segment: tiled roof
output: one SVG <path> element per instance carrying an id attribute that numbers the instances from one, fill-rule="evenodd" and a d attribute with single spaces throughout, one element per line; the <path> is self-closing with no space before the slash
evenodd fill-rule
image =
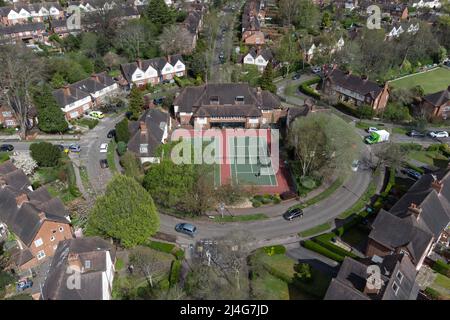
<path id="1" fill-rule="evenodd" d="M 359 94 L 365 96 L 369 95 L 373 98 L 375 98 L 382 92 L 383 88 L 376 83 L 367 79 L 365 80 L 356 75 L 350 74 L 336 68 L 332 70 L 326 74 L 326 80 L 330 80 L 332 83 L 351 91 Z"/>

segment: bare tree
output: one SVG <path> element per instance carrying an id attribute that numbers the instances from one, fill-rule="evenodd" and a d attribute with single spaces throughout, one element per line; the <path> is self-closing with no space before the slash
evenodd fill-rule
<path id="1" fill-rule="evenodd" d="M 119 47 L 121 47 L 128 55 L 131 60 L 138 58 L 141 54 L 141 50 L 147 41 L 146 36 L 146 31 L 143 25 L 134 23 L 132 24 L 128 24 L 126 25 L 118 31 L 116 38 Z"/>
<path id="2" fill-rule="evenodd" d="M 30 50 L 21 45 L 11 46 L 7 45 L 0 48 L 0 89 L 8 105 L 13 111 L 20 125 L 20 134 L 22 138 L 25 138 L 27 130 L 27 116 L 32 104 L 31 89 L 41 78 L 41 73 L 42 67 L 40 59 Z"/>
<path id="3" fill-rule="evenodd" d="M 280 0 L 279 3 L 279 13 L 281 16 L 286 26 L 287 24 L 289 27 L 298 16 L 299 14 L 299 1 L 297 0 Z"/>
<path id="4" fill-rule="evenodd" d="M 153 287 L 154 280 L 156 280 L 161 275 L 164 268 L 163 264 L 153 252 L 144 247 L 136 247 L 133 251 L 130 257 L 130 263 L 140 272 L 145 276 L 151 287 Z"/>
<path id="5" fill-rule="evenodd" d="M 164 28 L 159 40 L 161 50 L 167 55 L 178 53 L 182 54 L 190 52 L 192 49 L 192 37 L 193 37 L 190 33 L 185 27 L 176 25 L 171 25 Z"/>

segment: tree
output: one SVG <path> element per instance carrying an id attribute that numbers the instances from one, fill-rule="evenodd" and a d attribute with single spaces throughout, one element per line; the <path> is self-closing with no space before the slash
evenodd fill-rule
<path id="1" fill-rule="evenodd" d="M 118 142 L 122 141 L 126 143 L 128 143 L 130 136 L 128 120 L 129 119 L 125 118 L 115 125 L 115 138 L 116 142 Z"/>
<path id="2" fill-rule="evenodd" d="M 312 0 L 298 0 L 298 14 L 294 24 L 301 29 L 309 29 L 313 30 L 317 28 L 320 20 L 320 13 L 318 7 L 314 4 Z"/>
<path id="3" fill-rule="evenodd" d="M 205 213 L 215 207 L 217 203 L 216 194 L 214 187 L 214 183 L 213 172 L 211 167 L 206 165 L 195 166 L 194 178 L 194 182 L 191 190 L 188 191 L 182 201 L 184 205 L 183 206 L 190 212 L 197 215 L 201 215 Z"/>
<path id="4" fill-rule="evenodd" d="M 31 89 L 41 78 L 41 72 L 42 68 L 41 61 L 32 51 L 22 45 L 2 45 L 0 49 L 0 89 L 6 102 L 13 112 L 20 125 L 20 135 L 25 138 L 27 130 L 27 118 L 28 112 L 32 105 L 31 96 Z"/>
<path id="5" fill-rule="evenodd" d="M 142 50 L 150 39 L 148 39 L 146 29 L 145 31 L 144 25 L 134 21 L 127 24 L 118 31 L 116 38 L 117 47 L 121 49 L 127 56 L 129 60 L 134 60 L 142 56 Z"/>
<path id="6" fill-rule="evenodd" d="M 50 86 L 46 84 L 44 84 L 37 89 L 33 97 L 34 102 L 37 109 L 38 115 L 38 125 L 40 130 L 47 133 L 62 133 L 68 129 L 68 124 L 65 118 L 65 116 L 52 94 Z"/>
<path id="7" fill-rule="evenodd" d="M 311 267 L 309 264 L 305 263 L 299 263 L 294 266 L 294 269 L 296 272 L 294 276 L 297 279 L 303 282 L 309 282 L 312 280 L 312 276 Z"/>
<path id="8" fill-rule="evenodd" d="M 129 102 L 129 111 L 133 113 L 132 114 L 130 118 L 133 120 L 137 120 L 139 117 L 141 112 L 142 112 L 144 105 L 144 100 L 142 91 L 136 86 L 133 86 L 130 93 Z"/>
<path id="9" fill-rule="evenodd" d="M 393 122 L 401 122 L 406 121 L 411 119 L 411 115 L 410 115 L 408 107 L 400 104 L 393 103 L 389 103 L 383 112 L 383 118 L 389 120 Z"/>
<path id="10" fill-rule="evenodd" d="M 30 153 L 32 158 L 36 161 L 39 166 L 46 167 L 52 167 L 57 165 L 61 156 L 61 151 L 57 146 L 47 142 L 41 142 L 37 143 L 32 143 L 30 146 Z"/>
<path id="11" fill-rule="evenodd" d="M 146 12 L 146 16 L 148 20 L 154 24 L 161 30 L 166 25 L 174 23 L 175 20 L 175 16 L 173 12 L 166 4 L 164 0 L 150 0 Z"/>
<path id="12" fill-rule="evenodd" d="M 273 82 L 274 77 L 273 70 L 273 66 L 271 62 L 269 60 L 269 62 L 265 68 L 261 78 L 260 81 L 260 85 L 263 90 L 267 90 L 273 93 L 276 93 L 276 86 Z"/>
<path id="13" fill-rule="evenodd" d="M 190 63 L 190 70 L 193 74 L 196 77 L 200 75 L 203 79 L 205 76 L 207 68 L 206 56 L 206 52 L 195 51 L 193 55 L 192 56 Z"/>
<path id="14" fill-rule="evenodd" d="M 376 148 L 371 161 L 372 165 L 376 168 L 382 166 L 388 166 L 394 168 L 399 168 L 406 158 L 406 151 L 402 149 L 401 145 L 390 142 L 389 143 L 381 145 Z"/>
<path id="15" fill-rule="evenodd" d="M 159 38 L 159 42 L 161 50 L 165 55 L 180 54 L 184 54 L 190 52 L 192 48 L 192 36 L 188 30 L 184 26 L 172 25 L 164 27 L 163 31 Z"/>
<path id="16" fill-rule="evenodd" d="M 124 174 L 129 177 L 135 178 L 140 184 L 142 181 L 143 172 L 140 161 L 134 152 L 126 151 L 124 155 L 120 158 L 120 163 L 124 170 Z"/>
<path id="17" fill-rule="evenodd" d="M 103 58 L 103 61 L 105 65 L 108 69 L 113 69 L 113 68 L 118 66 L 119 65 L 121 60 L 119 55 L 115 53 L 110 51 L 111 52 L 106 53 Z"/>
<path id="18" fill-rule="evenodd" d="M 158 214 L 151 195 L 134 179 L 123 175 L 116 175 L 110 182 L 107 187 L 104 195 L 98 198 L 89 216 L 86 231 L 86 235 L 100 235 L 110 237 L 117 240 L 125 247 L 129 248 L 144 242 L 158 231 L 160 223 Z"/>
<path id="19" fill-rule="evenodd" d="M 131 252 L 130 257 L 130 262 L 137 270 L 139 272 L 145 276 L 150 286 L 153 288 L 155 279 L 163 275 L 164 271 L 164 265 L 161 260 L 159 260 L 154 251 L 149 249 L 145 247 L 137 247 Z"/>
<path id="20" fill-rule="evenodd" d="M 305 117 L 297 118 L 293 123 L 288 133 L 288 145 L 291 147 L 299 164 L 301 176 L 311 176 L 315 171 L 323 175 L 329 170 L 342 171 L 344 172 L 350 169 L 352 161 L 358 158 L 362 145 L 361 139 L 345 121 L 332 114 L 324 113 L 314 113 Z"/>
<path id="21" fill-rule="evenodd" d="M 286 67 L 286 75 L 288 74 L 291 67 L 298 59 L 299 55 L 298 53 L 300 49 L 297 42 L 296 42 L 293 34 L 288 33 L 282 37 L 276 53 L 277 60 L 278 60 L 284 63 Z"/>
<path id="22" fill-rule="evenodd" d="M 10 157 L 12 161 L 17 168 L 22 170 L 27 176 L 32 175 L 34 171 L 37 167 L 38 165 L 36 161 L 28 154 L 24 153 L 19 153 L 15 155 L 11 155 Z"/>
<path id="23" fill-rule="evenodd" d="M 321 27 L 324 28 L 330 28 L 332 26 L 332 22 L 331 15 L 329 11 L 325 11 L 323 15 L 322 14 L 322 18 Z"/>
<path id="24" fill-rule="evenodd" d="M 299 1 L 297 0 L 280 0 L 279 3 L 279 13 L 285 25 L 290 26 L 297 18 L 299 14 Z"/>

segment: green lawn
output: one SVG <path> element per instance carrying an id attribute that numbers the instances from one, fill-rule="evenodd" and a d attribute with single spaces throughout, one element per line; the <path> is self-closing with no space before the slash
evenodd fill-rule
<path id="1" fill-rule="evenodd" d="M 411 151 L 408 153 L 408 157 L 426 164 L 440 167 L 445 166 L 448 161 L 448 159 L 444 156 L 443 156 L 441 152 L 437 151 L 427 151 L 424 150 L 420 151 Z"/>
<path id="2" fill-rule="evenodd" d="M 365 192 L 353 206 L 340 214 L 339 217 L 341 219 L 345 219 L 355 213 L 356 214 L 363 210 L 366 205 L 370 199 L 376 192 L 376 184 L 372 180 Z"/>
<path id="3" fill-rule="evenodd" d="M 332 228 L 331 223 L 332 222 L 326 222 L 326 223 L 319 225 L 301 232 L 300 231 L 298 235 L 301 237 L 310 237 L 317 234 L 324 232 Z"/>
<path id="4" fill-rule="evenodd" d="M 436 278 L 432 285 L 431 284 L 431 288 L 437 291 L 442 298 L 442 299 L 446 300 L 450 300 L 450 278 L 440 274 L 437 274 Z"/>
<path id="5" fill-rule="evenodd" d="M 112 173 L 118 172 L 117 171 L 115 160 L 116 144 L 114 140 L 111 140 L 109 144 L 108 143 L 107 156 L 107 162 Z"/>
<path id="6" fill-rule="evenodd" d="M 261 220 L 269 218 L 267 215 L 260 213 L 258 214 L 245 215 L 237 216 L 224 216 L 223 218 L 220 216 L 215 217 L 213 221 L 218 222 L 237 222 L 250 221 Z"/>
<path id="7" fill-rule="evenodd" d="M 6 162 L 6 161 L 10 159 L 9 154 L 8 152 L 0 152 L 0 163 Z"/>
<path id="8" fill-rule="evenodd" d="M 419 85 L 423 88 L 425 94 L 433 93 L 444 90 L 450 85 L 450 70 L 443 68 L 438 68 L 434 70 L 427 72 L 406 77 L 402 79 L 389 82 L 390 86 L 397 88 L 412 88 Z"/>
<path id="9" fill-rule="evenodd" d="M 284 281 L 274 276 L 267 272 L 262 272 L 256 279 L 252 280 L 252 292 L 256 299 L 267 300 L 290 300 L 289 289 L 288 284 Z"/>

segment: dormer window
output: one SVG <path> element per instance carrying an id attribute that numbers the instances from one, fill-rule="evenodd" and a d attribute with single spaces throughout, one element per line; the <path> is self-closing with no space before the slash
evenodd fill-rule
<path id="1" fill-rule="evenodd" d="M 244 102 L 244 96 L 236 96 L 235 99 L 235 103 L 238 104 L 243 104 Z"/>
<path id="2" fill-rule="evenodd" d="M 399 283 L 401 283 L 403 279 L 404 276 L 403 275 L 399 270 L 396 275 L 397 280 L 398 278 Z"/>
<path id="3" fill-rule="evenodd" d="M 399 286 L 395 283 L 397 282 L 393 282 L 392 287 L 393 290 L 395 295 L 397 295 L 399 288 Z"/>
<path id="4" fill-rule="evenodd" d="M 148 151 L 148 144 L 140 144 L 140 153 L 147 153 Z"/>
<path id="5" fill-rule="evenodd" d="M 86 260 L 85 263 L 85 269 L 90 269 L 91 267 L 91 261 L 90 260 Z"/>
<path id="6" fill-rule="evenodd" d="M 219 97 L 217 96 L 211 96 L 210 99 L 210 104 L 213 105 L 218 105 L 219 103 Z"/>

